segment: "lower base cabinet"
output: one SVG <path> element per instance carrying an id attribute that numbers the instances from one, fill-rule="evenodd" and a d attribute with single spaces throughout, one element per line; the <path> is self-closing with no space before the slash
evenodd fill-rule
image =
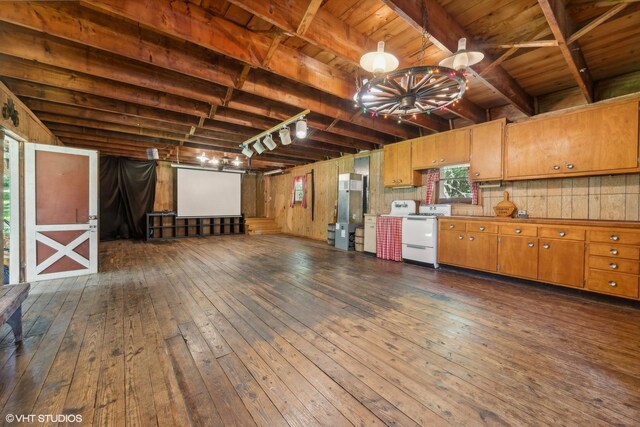
<path id="1" fill-rule="evenodd" d="M 638 300 L 640 293 L 640 223 L 631 223 L 608 226 L 604 224 L 565 221 L 537 223 L 533 221 L 472 219 L 465 217 L 448 217 L 439 222 L 438 247 L 438 263 L 445 264 L 559 285 Z"/>
<path id="2" fill-rule="evenodd" d="M 584 276 L 585 242 L 564 241 L 551 239 L 540 239 L 538 250 L 538 280 L 550 283 L 582 288 L 584 285 Z"/>
<path id="3" fill-rule="evenodd" d="M 500 236 L 498 247 L 498 272 L 502 274 L 531 279 L 537 279 L 538 275 L 538 238 L 523 236 Z"/>

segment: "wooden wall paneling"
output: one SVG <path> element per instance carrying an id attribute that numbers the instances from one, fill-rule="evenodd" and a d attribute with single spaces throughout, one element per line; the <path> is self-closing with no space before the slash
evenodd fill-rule
<path id="1" fill-rule="evenodd" d="M 158 162 L 156 171 L 157 173 L 157 178 L 155 200 L 153 210 L 156 211 L 161 211 L 166 210 L 171 211 L 175 211 L 175 198 L 174 189 L 175 169 L 167 162 Z"/>

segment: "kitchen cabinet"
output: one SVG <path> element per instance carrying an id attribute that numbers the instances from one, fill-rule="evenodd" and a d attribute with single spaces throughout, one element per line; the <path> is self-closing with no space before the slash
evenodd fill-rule
<path id="1" fill-rule="evenodd" d="M 539 238 L 538 259 L 539 263 L 538 270 L 538 280 L 550 283 L 582 288 L 584 285 L 584 268 L 585 246 L 584 242 L 577 241 Z"/>
<path id="2" fill-rule="evenodd" d="M 424 169 L 437 168 L 442 166 L 468 163 L 470 154 L 469 149 L 469 141 L 470 129 L 466 129 L 454 130 L 412 140 L 413 150 L 415 154 L 413 159 L 412 168 L 416 170 Z"/>
<path id="3" fill-rule="evenodd" d="M 574 112 L 538 118 L 507 125 L 505 140 L 505 180 L 511 180 L 565 176 L 573 176 L 612 173 L 627 173 L 639 171 L 638 154 L 638 100 L 614 104 L 607 104 Z"/>
<path id="4" fill-rule="evenodd" d="M 384 146 L 384 183 L 385 187 L 411 186 L 419 185 L 421 182 L 421 176 L 419 172 L 413 170 L 411 161 L 412 149 L 412 145 L 411 141 L 397 143 Z"/>
<path id="5" fill-rule="evenodd" d="M 640 299 L 640 223 L 616 223 L 618 227 L 608 226 L 599 221 L 543 220 L 519 220 L 473 217 L 441 217 L 438 221 L 438 263 L 527 279 L 557 285 L 571 287 L 633 299 Z"/>
<path id="6" fill-rule="evenodd" d="M 485 181 L 501 180 L 503 176 L 503 143 L 504 127 L 507 121 L 503 119 L 475 126 L 470 129 L 470 175 L 472 180 Z"/>
<path id="7" fill-rule="evenodd" d="M 520 236 L 508 236 L 504 235 L 499 237 L 498 242 L 498 271 L 502 274 L 531 279 L 537 279 L 538 269 L 538 239 L 534 237 Z"/>

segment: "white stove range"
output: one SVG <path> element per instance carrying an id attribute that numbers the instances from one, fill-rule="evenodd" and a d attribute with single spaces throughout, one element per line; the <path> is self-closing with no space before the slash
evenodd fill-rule
<path id="1" fill-rule="evenodd" d="M 390 216 L 398 216 L 403 218 L 402 231 L 402 258 L 408 260 L 431 264 L 438 269 L 437 258 L 437 217 L 442 216 L 451 216 L 451 205 L 440 204 L 420 206 L 419 210 L 416 210 L 416 202 L 413 200 L 397 200 L 392 202 Z"/>

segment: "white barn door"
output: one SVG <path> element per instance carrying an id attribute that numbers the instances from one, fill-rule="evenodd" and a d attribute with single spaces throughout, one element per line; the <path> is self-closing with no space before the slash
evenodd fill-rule
<path id="1" fill-rule="evenodd" d="M 56 146 L 26 143 L 25 148 L 25 232 L 26 281 L 32 281 L 52 279 L 96 273 L 98 265 L 98 162 L 98 155 L 96 151 Z"/>

